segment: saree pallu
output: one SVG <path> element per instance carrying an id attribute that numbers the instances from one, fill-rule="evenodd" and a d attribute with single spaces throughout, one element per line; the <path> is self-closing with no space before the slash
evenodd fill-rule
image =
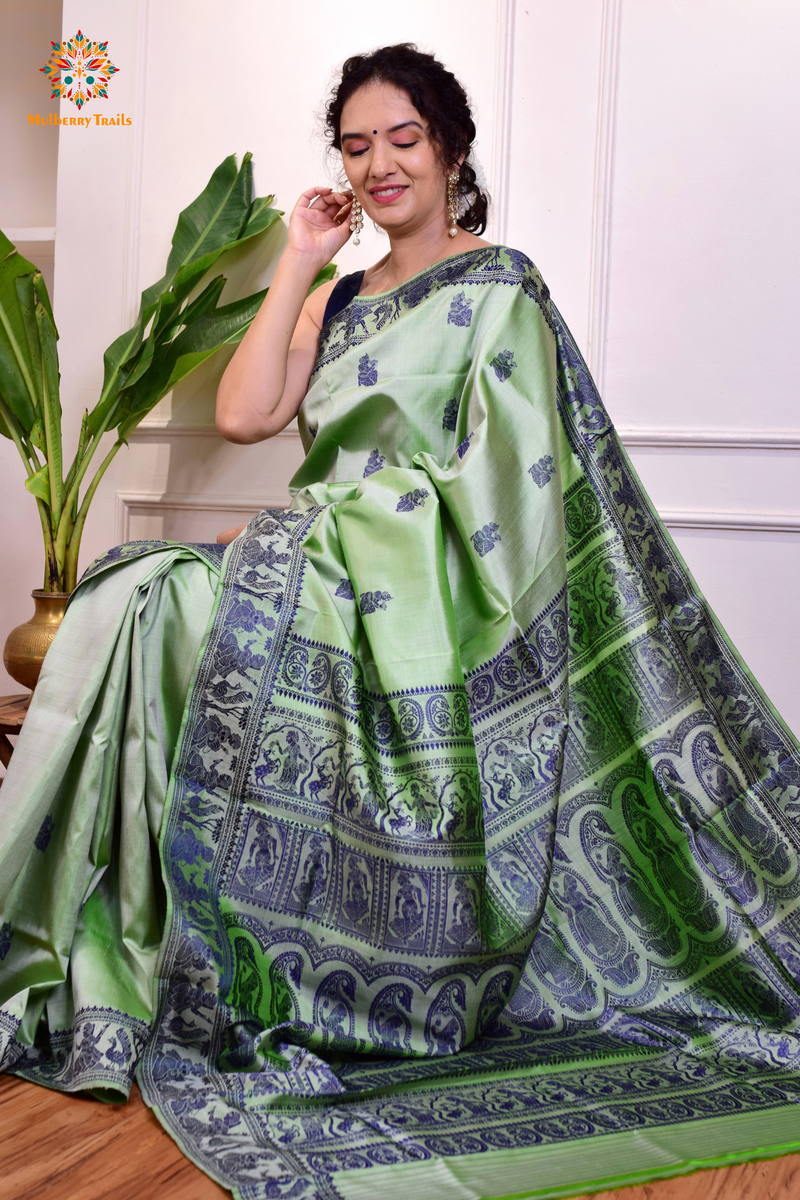
<path id="1" fill-rule="evenodd" d="M 357 1200 L 406 1185 L 423 1199 L 565 1195 L 800 1147 L 800 873 L 798 867 L 799 748 L 725 637 L 653 510 L 611 426 L 583 362 L 533 265 L 521 253 L 494 246 L 445 260 L 388 294 L 358 298 L 327 324 L 299 424 L 307 451 L 290 510 L 262 512 L 219 560 L 212 548 L 146 544 L 113 551 L 89 570 L 56 642 L 0 797 L 5 844 L 0 861 L 0 1024 L 5 1068 L 54 1087 L 125 1097 L 134 1074 L 162 1123 L 197 1164 L 240 1197 Z M 84 693 L 72 680 L 81 631 L 94 648 Z"/>

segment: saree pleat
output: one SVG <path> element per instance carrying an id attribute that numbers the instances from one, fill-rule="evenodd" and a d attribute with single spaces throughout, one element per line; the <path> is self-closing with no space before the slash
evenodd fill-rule
<path id="1" fill-rule="evenodd" d="M 46 664 L 0 796 L 3 842 L 0 851 L 0 903 L 4 925 L 14 936 L 5 950 L 2 972 L 4 1031 L 16 1033 L 6 1054 L 18 1074 L 63 1090 L 95 1090 L 126 1098 L 151 1020 L 153 975 L 163 924 L 164 891 L 158 867 L 157 845 L 170 767 L 192 667 L 213 603 L 217 574 L 193 552 L 168 547 L 87 580 L 69 610 Z"/>
<path id="2" fill-rule="evenodd" d="M 383 297 L 358 297 L 327 324 L 299 424 L 307 453 L 289 510 L 260 513 L 219 563 L 200 548 L 124 547 L 94 565 L 69 615 L 76 636 L 105 604 L 87 674 L 97 681 L 76 723 L 69 650 L 55 655 L 0 799 L 18 823 L 0 865 L 0 903 L 0 1029 L 6 1029 L 8 1067 L 57 1087 L 126 1092 L 134 1068 L 145 1098 L 188 1155 L 239 1198 L 357 1199 L 404 1185 L 425 1197 L 562 1196 L 800 1146 L 798 746 L 722 632 L 637 480 L 574 344 L 533 265 L 519 252 L 495 247 L 446 260 Z M 41 901 L 42 852 L 72 872 Z M 47 768 L 33 756 L 45 730 L 58 751 Z"/>

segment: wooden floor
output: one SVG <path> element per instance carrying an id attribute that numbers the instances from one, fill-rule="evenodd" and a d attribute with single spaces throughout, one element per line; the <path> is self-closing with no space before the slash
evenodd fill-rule
<path id="1" fill-rule="evenodd" d="M 213 1182 L 186 1159 L 143 1103 L 136 1087 L 128 1105 L 108 1105 L 88 1099 L 63 1095 L 6 1075 L 0 1076 L 0 1144 L 4 1163 L 0 1175 L 0 1200 L 181 1200 L 218 1200 L 230 1194 Z M 595 1195 L 594 1200 L 798 1200 L 800 1196 L 800 1154 L 770 1161 L 747 1164 Z"/>

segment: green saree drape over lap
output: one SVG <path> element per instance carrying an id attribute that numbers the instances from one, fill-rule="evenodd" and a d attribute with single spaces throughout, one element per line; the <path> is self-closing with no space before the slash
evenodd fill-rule
<path id="1" fill-rule="evenodd" d="M 147 1101 L 193 1161 L 241 1197 L 358 1200 L 404 1184 L 422 1199 L 557 1195 L 800 1147 L 799 748 L 719 628 L 636 479 L 574 344 L 533 265 L 519 252 L 493 247 L 448 258 L 387 295 L 357 298 L 327 324 L 299 424 L 307 451 L 289 511 L 264 511 L 227 550 L 144 542 L 113 551 L 87 572 L 52 651 L 0 798 L 0 1046 L 3 1068 L 60 1089 L 124 1098 L 135 1073 Z"/>

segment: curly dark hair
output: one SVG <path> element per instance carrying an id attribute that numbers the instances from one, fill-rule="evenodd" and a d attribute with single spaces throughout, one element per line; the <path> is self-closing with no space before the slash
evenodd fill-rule
<path id="1" fill-rule="evenodd" d="M 333 90 L 325 110 L 325 128 L 331 146 L 341 152 L 340 130 L 343 107 L 353 94 L 363 86 L 376 82 L 392 84 L 406 93 L 414 106 L 427 122 L 430 134 L 446 167 L 454 167 L 460 156 L 465 156 L 460 168 L 458 194 L 469 199 L 469 206 L 463 216 L 458 219 L 458 225 L 470 232 L 481 234 L 486 230 L 489 198 L 477 185 L 475 172 L 466 160 L 476 135 L 476 130 L 466 92 L 455 76 L 432 55 L 422 52 L 413 43 L 401 43 L 376 49 L 371 54 L 354 56 L 345 61 L 338 84 Z"/>

